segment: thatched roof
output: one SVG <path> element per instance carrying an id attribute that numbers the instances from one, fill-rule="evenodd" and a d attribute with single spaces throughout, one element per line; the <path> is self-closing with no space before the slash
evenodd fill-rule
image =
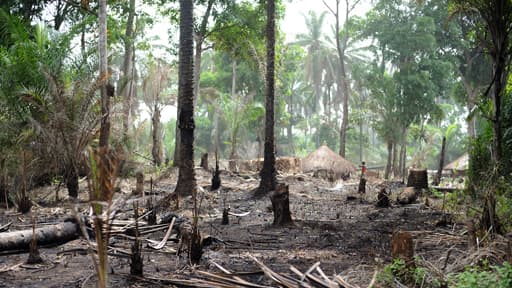
<path id="1" fill-rule="evenodd" d="M 469 155 L 470 154 L 466 153 L 464 154 L 452 162 L 446 165 L 443 169 L 446 170 L 459 170 L 461 171 L 466 170 L 468 169 L 469 161 Z"/>
<path id="2" fill-rule="evenodd" d="M 312 172 L 320 170 L 324 170 L 331 171 L 337 175 L 348 175 L 357 171 L 356 166 L 333 151 L 328 147 L 324 144 L 317 149 L 302 160 L 302 166 L 303 172 Z"/>

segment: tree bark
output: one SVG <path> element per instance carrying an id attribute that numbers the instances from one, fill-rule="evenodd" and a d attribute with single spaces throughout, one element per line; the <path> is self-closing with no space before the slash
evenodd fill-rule
<path id="1" fill-rule="evenodd" d="M 275 166 L 276 158 L 275 154 L 274 131 L 274 107 L 275 85 L 275 23 L 275 0 L 267 0 L 267 17 L 266 36 L 267 40 L 266 47 L 267 51 L 266 88 L 266 97 L 265 106 L 266 110 L 265 117 L 265 135 L 263 168 L 260 172 L 261 179 L 260 184 L 255 195 L 260 196 L 267 194 L 270 191 L 275 190 L 277 181 L 276 176 L 277 172 Z"/>
<path id="2" fill-rule="evenodd" d="M 179 175 L 175 193 L 181 196 L 195 194 L 196 184 L 194 165 L 194 155 L 193 151 L 195 123 L 194 120 L 194 72 L 193 41 L 193 0 L 180 0 L 180 39 L 179 62 L 179 100 L 181 108 L 179 112 L 178 120 L 181 139 L 180 155 L 181 159 L 179 167 Z"/>
<path id="3" fill-rule="evenodd" d="M 51 245 L 58 245 L 78 238 L 80 230 L 77 223 L 72 222 L 65 222 L 63 223 L 35 229 L 38 246 Z M 21 250 L 28 251 L 33 234 L 32 229 L 17 231 L 0 233 L 0 251 L 12 251 Z"/>

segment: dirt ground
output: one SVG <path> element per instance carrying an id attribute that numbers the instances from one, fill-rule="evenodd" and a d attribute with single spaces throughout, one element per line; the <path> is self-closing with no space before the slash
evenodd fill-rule
<path id="1" fill-rule="evenodd" d="M 338 275 L 352 285 L 367 287 L 376 271 L 391 262 L 391 234 L 396 229 L 409 231 L 413 237 L 415 246 L 415 256 L 441 272 L 466 250 L 466 239 L 462 234 L 464 226 L 454 221 L 448 225 L 437 225 L 443 215 L 438 209 L 431 207 L 433 199 L 428 207 L 421 198 L 417 204 L 401 206 L 393 201 L 392 208 L 375 208 L 377 192 L 382 184 L 382 180 L 370 179 L 367 185 L 367 194 L 357 195 L 357 178 L 333 184 L 304 174 L 279 175 L 279 180 L 290 185 L 290 205 L 294 225 L 287 227 L 273 227 L 270 198 L 253 199 L 251 191 L 259 185 L 257 174 L 235 174 L 223 170 L 221 191 L 209 192 L 210 173 L 197 168 L 198 185 L 205 188 L 199 195 L 201 208 L 200 227 L 203 237 L 209 235 L 223 241 L 205 247 L 200 265 L 191 267 L 184 256 L 178 258 L 175 253 L 178 243 L 169 240 L 163 249 L 155 250 L 148 247 L 148 239 L 159 241 L 164 237 L 165 230 L 143 235 L 143 249 L 144 279 L 130 279 L 129 253 L 132 241 L 122 233 L 114 234 L 110 242 L 110 270 L 109 279 L 111 287 L 181 287 L 172 279 L 205 279 L 204 271 L 220 274 L 219 265 L 233 273 L 249 274 L 241 277 L 251 282 L 275 287 L 279 286 L 265 275 L 252 256 L 277 273 L 297 277 L 289 268 L 293 266 L 304 273 L 317 262 L 327 277 Z M 58 246 L 39 248 L 45 263 L 34 265 L 24 264 L 29 254 L 0 251 L 0 287 L 96 287 L 96 276 L 86 240 L 81 238 Z M 12 210 L 0 209 L 0 226 L 12 221 L 10 231 L 31 229 L 31 214 L 36 218 L 37 227 L 62 222 L 65 217 L 73 216 L 73 206 L 81 213 L 88 213 L 86 185 L 82 183 L 83 188 L 77 202 L 66 199 L 54 203 L 55 186 L 38 189 L 31 192 L 36 205 L 28 215 L 22 215 Z M 150 182 L 146 183 L 145 189 L 155 201 L 175 189 L 176 173 L 172 172 L 150 188 Z M 132 196 L 118 216 L 119 221 L 133 219 L 132 201 L 138 200 Z M 240 214 L 250 212 L 245 217 L 230 216 L 230 225 L 221 225 L 222 209 L 228 205 L 231 212 Z M 190 198 L 184 198 L 178 214 L 190 218 L 192 203 Z M 132 181 L 121 181 L 118 196 L 129 195 L 135 186 Z M 401 185 L 397 183 L 386 183 L 386 187 L 393 193 L 392 200 Z M 145 200 L 139 199 L 139 206 L 144 207 Z M 62 189 L 59 194 L 64 197 L 67 192 Z M 446 260 L 448 250 L 451 256 Z"/>

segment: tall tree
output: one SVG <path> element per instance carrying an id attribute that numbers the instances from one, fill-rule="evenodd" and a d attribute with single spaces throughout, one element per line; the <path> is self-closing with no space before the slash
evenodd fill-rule
<path id="1" fill-rule="evenodd" d="M 264 155 L 264 160 L 262 169 L 260 172 L 261 179 L 260 184 L 256 192 L 257 197 L 258 196 L 264 195 L 275 189 L 277 181 L 276 176 L 277 173 L 275 165 L 276 159 L 275 152 L 274 129 L 274 116 L 275 78 L 275 24 L 276 20 L 275 15 L 275 0 L 267 0 L 267 25 L 266 29 L 267 51 L 266 87 L 265 110 L 265 132 Z"/>
<path id="2" fill-rule="evenodd" d="M 128 134 L 131 120 L 130 116 L 132 99 L 135 92 L 134 57 L 135 59 L 134 42 L 134 24 L 136 0 L 130 0 L 129 5 L 128 17 L 126 24 L 126 29 L 124 37 L 124 54 L 122 68 L 122 79 L 120 84 L 121 95 L 123 99 L 123 115 L 122 119 L 123 127 L 122 132 L 123 136 L 123 140 L 126 144 L 128 141 Z"/>
<path id="3" fill-rule="evenodd" d="M 503 134 L 502 129 L 501 112 L 505 89 L 508 77 L 510 63 L 512 55 L 512 40 L 510 36 L 512 29 L 512 1 L 508 0 L 496 0 L 492 1 L 478 0 L 454 0 L 454 3 L 458 4 L 460 11 L 466 11 L 470 16 L 476 11 L 483 21 L 483 34 L 485 37 L 482 43 L 492 58 L 493 66 L 493 78 L 485 94 L 491 92 L 490 98 L 493 104 L 493 114 L 492 118 L 493 134 L 493 142 L 492 157 L 498 168 L 500 168 L 502 156 L 502 140 Z M 480 24 L 476 21 L 476 25 Z"/>
<path id="4" fill-rule="evenodd" d="M 180 160 L 178 181 L 175 191 L 178 195 L 186 195 L 195 194 L 196 188 L 196 182 L 194 168 L 194 155 L 193 151 L 194 139 L 194 130 L 195 126 L 194 119 L 194 86 L 193 27 L 193 0 L 180 0 L 180 26 L 179 69 L 179 83 L 178 100 L 180 108 L 179 110 L 178 121 L 180 137 Z"/>
<path id="5" fill-rule="evenodd" d="M 463 11 L 470 18 L 479 18 L 484 21 L 474 21 L 477 32 L 484 36 L 479 39 L 492 60 L 492 80 L 483 96 L 489 97 L 492 104 L 492 111 L 490 119 L 492 126 L 493 134 L 491 154 L 493 165 L 491 176 L 491 187 L 486 187 L 488 188 L 481 221 L 484 228 L 490 229 L 494 232 L 502 232 L 501 227 L 496 214 L 496 201 L 495 192 L 498 179 L 504 174 L 503 151 L 503 133 L 502 129 L 503 123 L 502 107 L 505 96 L 505 90 L 507 82 L 509 79 L 510 66 L 512 58 L 512 40 L 510 36 L 512 29 L 512 1 L 508 0 L 496 0 L 492 1 L 476 0 L 453 0 L 455 7 L 458 11 Z"/>
<path id="6" fill-rule="evenodd" d="M 436 103 L 436 98 L 445 96 L 449 84 L 452 78 L 452 66 L 440 49 L 436 37 L 438 31 L 433 18 L 425 13 L 427 9 L 438 4 L 434 1 L 419 5 L 402 0 L 380 0 L 367 16 L 367 27 L 366 31 L 372 39 L 377 41 L 372 48 L 376 59 L 371 70 L 375 77 L 389 82 L 384 93 L 380 93 L 383 97 L 377 99 L 380 105 L 387 108 L 382 110 L 386 115 L 379 120 L 389 122 L 379 126 L 386 128 L 378 130 L 388 143 L 388 153 L 392 153 L 393 158 L 388 155 L 388 167 L 392 166 L 397 173 L 405 169 L 396 166 L 400 163 L 405 166 L 405 148 L 408 129 L 412 123 L 419 123 L 432 119 L 439 114 L 439 107 Z M 372 92 L 383 89 L 372 85 Z M 391 76 L 388 80 L 386 75 Z"/>
<path id="7" fill-rule="evenodd" d="M 199 93 L 199 89 L 201 70 L 202 55 L 204 48 L 204 44 L 212 33 L 214 28 L 209 28 L 209 22 L 216 22 L 219 18 L 223 18 L 230 13 L 230 8 L 233 4 L 233 0 L 196 0 L 197 4 L 206 4 L 205 11 L 200 22 L 194 25 L 193 38 L 195 42 L 194 64 L 195 62 L 194 71 L 194 105 L 195 107 Z M 181 147 L 180 145 L 181 141 L 180 139 L 181 135 L 177 131 L 175 140 L 176 142 L 174 156 L 174 166 L 180 166 L 180 159 L 179 155 Z M 213 26 L 217 29 L 221 26 Z M 178 114 L 180 109 L 178 104 Z M 176 129 L 179 129 L 178 124 Z"/>
<path id="8" fill-rule="evenodd" d="M 349 0 L 345 0 L 345 8 L 343 33 L 341 30 L 340 17 L 340 4 L 341 0 L 336 0 L 335 8 L 330 7 L 325 0 L 323 0 L 324 4 L 334 16 L 336 21 L 335 26 L 336 47 L 338 55 L 339 74 L 337 78 L 337 92 L 338 98 L 343 97 L 343 102 L 342 120 L 340 128 L 340 141 L 339 154 L 343 157 L 345 157 L 346 149 L 346 137 L 348 126 L 348 113 L 350 93 L 350 84 L 348 78 L 346 66 L 346 53 L 349 36 L 349 20 L 350 14 L 361 0 L 354 0 L 353 2 Z"/>
<path id="9" fill-rule="evenodd" d="M 325 69 L 325 54 L 326 47 L 325 40 L 325 36 L 322 32 L 326 12 L 324 12 L 319 15 L 314 11 L 309 11 L 308 16 L 304 15 L 306 26 L 308 29 L 308 33 L 299 33 L 296 37 L 295 43 L 302 46 L 305 46 L 307 50 L 306 65 L 306 78 L 313 83 L 314 91 L 312 102 L 312 113 L 318 113 L 317 108 L 322 95 L 322 85 L 323 73 Z"/>

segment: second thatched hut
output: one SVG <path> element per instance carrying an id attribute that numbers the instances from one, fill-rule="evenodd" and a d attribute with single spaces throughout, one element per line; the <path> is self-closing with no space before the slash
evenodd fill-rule
<path id="1" fill-rule="evenodd" d="M 304 173 L 313 172 L 315 176 L 328 179 L 329 180 L 334 181 L 338 179 L 348 179 L 350 176 L 355 174 L 357 170 L 355 165 L 333 151 L 324 144 L 310 154 L 302 160 L 302 168 Z"/>

